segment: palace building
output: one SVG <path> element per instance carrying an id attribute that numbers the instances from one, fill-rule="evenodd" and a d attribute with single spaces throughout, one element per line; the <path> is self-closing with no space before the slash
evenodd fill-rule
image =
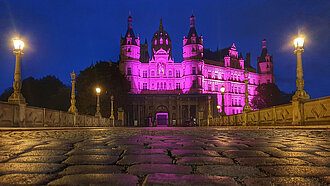
<path id="1" fill-rule="evenodd" d="M 226 48 L 216 51 L 212 51 L 203 47 L 203 36 L 197 34 L 195 23 L 195 18 L 192 14 L 190 18 L 190 27 L 187 36 L 183 36 L 183 61 L 179 62 L 173 60 L 172 55 L 172 48 L 170 35 L 165 30 L 161 19 L 159 28 L 155 33 L 151 41 L 151 55 L 149 55 L 147 40 L 144 44 L 141 44 L 139 36 L 136 36 L 133 30 L 132 17 L 128 16 L 128 25 L 126 34 L 121 39 L 121 51 L 119 65 L 120 70 L 128 79 L 131 87 L 130 91 L 131 103 L 125 113 L 126 120 L 128 124 L 142 126 L 152 123 L 159 125 L 183 125 L 185 121 L 193 118 L 200 119 L 204 119 L 211 114 L 215 118 L 221 110 L 222 106 L 222 96 L 220 90 L 221 87 L 225 87 L 224 99 L 225 111 L 227 115 L 242 113 L 245 102 L 245 72 L 247 72 L 249 100 L 250 102 L 256 93 L 255 89 L 260 83 L 274 83 L 273 66 L 273 57 L 269 55 L 266 44 L 266 40 L 262 40 L 262 51 L 260 57 L 257 58 L 257 70 L 251 66 L 250 55 L 248 52 L 245 59 L 238 51 L 235 44 Z"/>

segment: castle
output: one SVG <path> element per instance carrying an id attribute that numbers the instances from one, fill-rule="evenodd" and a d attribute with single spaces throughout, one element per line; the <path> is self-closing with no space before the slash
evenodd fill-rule
<path id="1" fill-rule="evenodd" d="M 268 54 L 266 40 L 262 40 L 262 49 L 261 56 L 257 58 L 257 70 L 252 67 L 250 63 L 250 54 L 247 52 L 246 59 L 238 52 L 235 44 L 227 48 L 221 50 L 213 51 L 203 48 L 203 36 L 199 36 L 196 30 L 194 16 L 190 16 L 190 28 L 187 36 L 183 37 L 183 61 L 179 63 L 174 61 L 172 57 L 172 48 L 170 35 L 165 30 L 161 19 L 158 31 L 156 31 L 151 41 L 151 56 L 149 56 L 147 40 L 144 44 L 141 44 L 139 36 L 135 36 L 133 29 L 132 19 L 131 14 L 128 18 L 128 25 L 126 34 L 121 39 L 121 51 L 119 65 L 121 72 L 125 74 L 130 83 L 130 91 L 132 99 L 132 108 L 127 110 L 127 121 L 138 125 L 154 118 L 156 122 L 169 125 L 183 122 L 190 118 L 194 118 L 205 117 L 207 112 L 207 101 L 212 95 L 212 115 L 221 112 L 222 100 L 220 88 L 225 86 L 224 101 L 226 115 L 242 113 L 245 102 L 245 85 L 244 81 L 246 77 L 249 79 L 248 86 L 249 99 L 250 103 L 256 93 L 255 89 L 259 84 L 266 83 L 274 83 L 273 66 L 273 57 Z M 198 111 L 202 113 L 197 116 Z M 174 102 L 170 100 L 179 100 Z M 204 98 L 208 95 L 209 98 Z"/>

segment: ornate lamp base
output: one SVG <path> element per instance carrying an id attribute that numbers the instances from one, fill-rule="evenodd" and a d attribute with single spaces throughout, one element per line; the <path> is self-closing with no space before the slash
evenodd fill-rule
<path id="1" fill-rule="evenodd" d="M 14 92 L 14 94 L 13 92 L 9 98 L 8 97 L 8 102 L 12 104 L 26 104 L 26 100 L 25 99 L 21 93 Z"/>
<path id="2" fill-rule="evenodd" d="M 252 110 L 251 106 L 249 104 L 245 104 L 245 106 L 243 108 L 243 112 L 247 112 Z"/>
<path id="3" fill-rule="evenodd" d="M 305 100 L 309 100 L 310 98 L 310 96 L 304 91 L 306 90 L 301 90 L 303 91 L 296 91 L 294 96 L 292 98 L 293 101 L 296 101 L 303 100 L 301 101 Z"/>

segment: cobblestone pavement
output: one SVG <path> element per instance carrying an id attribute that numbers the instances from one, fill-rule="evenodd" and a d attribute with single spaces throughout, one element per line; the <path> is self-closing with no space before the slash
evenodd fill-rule
<path id="1" fill-rule="evenodd" d="M 168 185 L 172 184 L 187 185 L 323 185 L 330 184 L 330 130 L 308 130 L 276 129 L 251 130 L 210 128 L 103 128 L 101 129 L 32 130 L 0 130 L 0 185 L 16 184 L 51 185 L 70 185 L 77 184 L 86 185 L 90 184 L 97 185 L 157 185 L 161 184 Z"/>

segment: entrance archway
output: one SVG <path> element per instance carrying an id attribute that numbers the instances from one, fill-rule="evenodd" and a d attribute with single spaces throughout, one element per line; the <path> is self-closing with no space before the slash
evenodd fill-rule
<path id="1" fill-rule="evenodd" d="M 156 108 L 156 125 L 159 127 L 167 127 L 169 123 L 169 119 L 168 108 L 166 106 L 162 105 L 161 105 Z"/>

